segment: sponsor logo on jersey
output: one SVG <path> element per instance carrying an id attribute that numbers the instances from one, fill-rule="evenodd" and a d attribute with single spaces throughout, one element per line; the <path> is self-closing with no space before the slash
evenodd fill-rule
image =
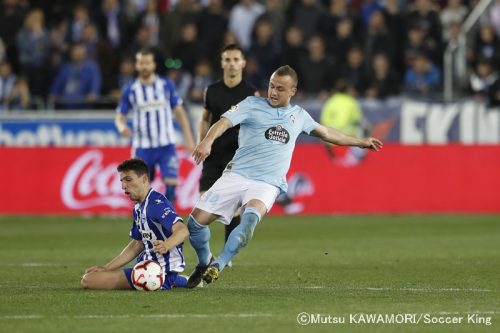
<path id="1" fill-rule="evenodd" d="M 149 240 L 149 241 L 153 240 L 153 235 L 152 231 L 144 231 L 140 230 L 141 236 L 142 234 L 142 239 L 145 240 Z"/>
<path id="2" fill-rule="evenodd" d="M 265 131 L 265 135 L 266 139 L 271 141 L 273 143 L 279 143 L 284 144 L 288 143 L 290 139 L 290 135 L 288 131 L 282 126 L 281 125 L 277 125 L 277 126 L 272 127 Z"/>

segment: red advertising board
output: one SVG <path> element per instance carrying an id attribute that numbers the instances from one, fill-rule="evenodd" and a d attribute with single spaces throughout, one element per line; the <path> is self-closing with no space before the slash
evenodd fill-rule
<path id="1" fill-rule="evenodd" d="M 273 208 L 273 214 L 290 213 L 319 214 L 342 213 L 449 213 L 500 213 L 500 146 L 468 146 L 458 145 L 436 146 L 412 146 L 386 145 L 380 153 L 370 153 L 356 165 L 344 163 L 346 150 L 339 150 L 333 159 L 321 144 L 302 144 L 297 146 L 288 176 L 290 187 L 289 198 Z M 5 179 L 0 194 L 0 214 L 33 214 L 130 213 L 131 203 L 122 193 L 116 167 L 119 162 L 129 157 L 130 150 L 125 148 L 13 148 L 0 147 L 0 171 Z M 180 150 L 181 169 L 177 194 L 177 208 L 180 213 L 188 213 L 197 199 L 198 181 L 201 170 L 186 153 Z M 161 188 L 161 182 L 156 181 L 154 187 Z"/>

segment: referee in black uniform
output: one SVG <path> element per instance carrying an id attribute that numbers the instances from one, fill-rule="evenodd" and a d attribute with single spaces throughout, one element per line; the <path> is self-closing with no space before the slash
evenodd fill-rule
<path id="1" fill-rule="evenodd" d="M 242 49 L 233 43 L 224 47 L 221 53 L 221 66 L 223 73 L 223 79 L 208 86 L 204 98 L 204 109 L 199 126 L 199 140 L 203 139 L 207 133 L 210 127 L 220 119 L 222 114 L 244 99 L 249 96 L 258 96 L 258 91 L 248 83 L 243 80 L 243 70 L 246 64 L 245 57 Z M 232 159 L 238 147 L 238 141 L 239 125 L 228 130 L 213 143 L 211 153 L 204 162 L 200 181 L 199 190 L 201 195 L 211 187 L 221 176 L 226 166 Z M 225 226 L 225 241 L 231 232 L 240 222 L 240 215 L 233 217 L 230 224 Z"/>

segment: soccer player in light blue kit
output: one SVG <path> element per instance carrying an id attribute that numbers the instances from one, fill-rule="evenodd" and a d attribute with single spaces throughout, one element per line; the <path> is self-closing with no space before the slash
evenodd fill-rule
<path id="1" fill-rule="evenodd" d="M 133 211 L 133 222 L 130 234 L 132 239 L 119 255 L 103 266 L 93 266 L 86 270 L 81 282 L 82 287 L 86 289 L 134 289 L 131 278 L 132 268 L 120 269 L 135 258 L 137 262 L 148 260 L 154 260 L 162 266 L 165 273 L 165 282 L 160 289 L 167 290 L 177 287 L 187 287 L 187 277 L 179 275 L 185 269 L 185 263 L 182 251 L 184 240 L 188 237 L 189 233 L 181 218 L 176 214 L 171 204 L 164 195 L 152 189 L 149 180 L 149 171 L 145 162 L 136 158 L 123 161 L 117 168 L 124 192 L 132 200 L 136 201 Z"/>
<path id="2" fill-rule="evenodd" d="M 181 99 L 178 95 L 174 84 L 166 78 L 160 77 L 155 74 L 156 65 L 153 52 L 147 48 L 137 53 L 135 66 L 138 73 L 138 78 L 125 87 L 117 111 L 115 125 L 122 136 L 128 137 L 132 136 L 133 156 L 139 157 L 146 162 L 151 173 L 150 180 L 154 178 L 155 165 L 159 166 L 162 178 L 166 188 L 165 195 L 173 204 L 175 200 L 175 188 L 177 183 L 178 163 L 175 147 L 176 142 L 173 121 L 173 115 L 175 115 L 184 134 L 187 150 L 192 151 L 194 147 L 194 142 L 192 134 Z M 133 133 L 128 127 L 126 122 L 128 113 L 132 113 L 133 123 Z"/>
<path id="3" fill-rule="evenodd" d="M 289 66 L 282 66 L 273 73 L 270 79 L 267 98 L 257 97 L 248 97 L 240 103 L 223 114 L 220 120 L 211 127 L 205 137 L 192 152 L 196 163 L 200 163 L 210 154 L 212 142 L 228 129 L 240 124 L 239 147 L 220 179 L 202 196 L 191 213 L 188 222 L 191 243 L 197 254 L 199 262 L 188 281 L 188 288 L 198 287 L 204 282 L 208 284 L 214 281 L 227 264 L 251 239 L 256 226 L 262 218 L 271 208 L 278 194 L 287 190 L 286 175 L 289 168 L 296 140 L 301 132 L 316 136 L 329 143 L 344 146 L 356 146 L 376 151 L 382 148 L 382 144 L 378 139 L 372 138 L 359 139 L 315 122 L 305 110 L 298 106 L 291 105 L 290 100 L 296 94 L 298 80 L 296 72 Z M 209 248 L 210 232 L 208 225 L 217 219 L 228 224 L 236 211 L 241 208 L 243 212 L 240 225 L 232 231 L 219 257 L 215 261 Z"/>

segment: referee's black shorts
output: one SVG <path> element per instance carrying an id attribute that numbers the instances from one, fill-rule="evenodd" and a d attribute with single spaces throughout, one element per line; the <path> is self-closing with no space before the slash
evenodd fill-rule
<path id="1" fill-rule="evenodd" d="M 199 191 L 202 192 L 209 190 L 212 185 L 221 177 L 224 170 L 230 160 L 224 159 L 216 159 L 219 161 L 212 160 L 204 161 L 203 165 L 201 177 L 199 183 Z"/>

